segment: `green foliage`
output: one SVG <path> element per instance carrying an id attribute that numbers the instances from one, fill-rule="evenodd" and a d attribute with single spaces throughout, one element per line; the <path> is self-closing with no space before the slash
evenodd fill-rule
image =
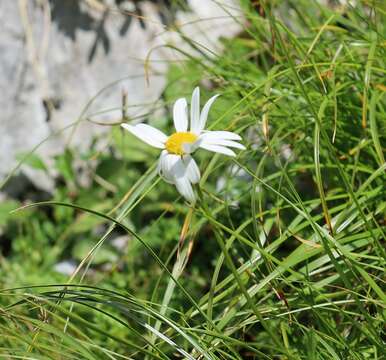
<path id="1" fill-rule="evenodd" d="M 199 201 L 192 211 L 179 197 L 175 189 L 158 178 L 155 169 L 158 152 L 126 134 L 117 126 L 111 130 L 110 149 L 102 155 L 94 148 L 81 155 L 69 149 L 55 160 L 55 167 L 60 175 L 51 201 L 10 214 L 10 210 L 22 205 L 11 200 L 0 205 L 0 227 L 10 247 L 2 256 L 0 270 L 1 287 L 0 352 L 5 358 L 109 359 L 381 359 L 385 358 L 382 336 L 386 304 L 384 276 L 386 215 L 385 174 L 386 115 L 384 94 L 386 29 L 385 11 L 380 2 L 360 2 L 354 7 L 334 8 L 304 0 L 300 1 L 241 2 L 245 20 L 237 19 L 244 28 L 236 38 L 224 40 L 225 51 L 219 56 L 197 56 L 197 44 L 192 42 L 188 60 L 170 66 L 168 84 L 163 95 L 165 113 L 170 114 L 170 106 L 177 97 L 189 95 L 195 86 L 202 85 L 202 102 L 215 93 L 221 93 L 210 114 L 208 124 L 211 129 L 224 129 L 241 133 L 247 148 L 234 159 L 201 151 L 196 154 L 203 177 L 198 187 Z M 55 263 L 72 258 L 81 268 L 72 278 L 55 270 Z M 87 162 L 91 184 L 81 185 L 75 165 L 78 158 Z M 171 116 L 166 114 L 162 119 L 147 119 L 167 133 L 171 132 Z M 28 163 L 43 170 L 41 163 L 33 154 Z M 124 242 L 119 247 L 114 241 L 118 236 Z"/>

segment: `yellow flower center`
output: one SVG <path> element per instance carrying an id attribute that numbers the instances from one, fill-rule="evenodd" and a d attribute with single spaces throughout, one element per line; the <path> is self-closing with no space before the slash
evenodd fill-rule
<path id="1" fill-rule="evenodd" d="M 185 151 L 183 147 L 184 144 L 190 144 L 194 143 L 197 139 L 198 137 L 194 133 L 188 132 L 176 132 L 170 136 L 166 142 L 165 146 L 167 151 L 170 153 L 180 155 L 184 155 Z"/>

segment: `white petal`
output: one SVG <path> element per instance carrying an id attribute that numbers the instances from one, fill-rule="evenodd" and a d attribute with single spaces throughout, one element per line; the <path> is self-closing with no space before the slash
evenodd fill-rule
<path id="1" fill-rule="evenodd" d="M 187 176 L 183 176 L 185 177 L 177 178 L 175 184 L 177 189 L 180 194 L 187 200 L 192 203 L 196 202 L 195 201 L 195 195 L 193 191 L 192 186 Z"/>
<path id="2" fill-rule="evenodd" d="M 204 106 L 200 115 L 200 119 L 199 134 L 205 127 L 209 111 L 213 103 L 219 95 L 215 95 L 207 101 L 207 102 Z"/>
<path id="3" fill-rule="evenodd" d="M 167 182 L 173 184 L 174 184 L 174 179 L 173 177 L 168 170 L 167 161 L 166 157 L 168 156 L 168 152 L 165 150 L 164 149 L 161 153 L 157 167 L 158 174 Z"/>
<path id="4" fill-rule="evenodd" d="M 125 124 L 121 124 L 122 127 L 144 142 L 154 147 L 163 149 L 165 147 L 164 144 L 167 139 L 167 136 L 157 129 L 153 127 L 146 124 L 139 124 L 135 125 Z"/>
<path id="5" fill-rule="evenodd" d="M 213 145 L 202 143 L 199 147 L 210 151 L 219 153 L 230 156 L 236 156 L 236 154 L 231 150 L 223 146 L 217 145 Z"/>
<path id="6" fill-rule="evenodd" d="M 195 184 L 199 182 L 200 180 L 200 171 L 194 159 L 189 155 L 185 155 L 183 158 L 184 163 L 186 168 L 186 172 L 189 179 L 191 183 Z"/>
<path id="7" fill-rule="evenodd" d="M 181 157 L 178 155 L 170 154 L 166 152 L 168 151 L 164 151 L 161 155 L 160 160 L 160 175 L 169 183 L 175 184 L 175 180 L 176 170 L 178 170 L 181 174 L 181 168 L 180 166 L 176 166 L 176 164 L 181 163 L 182 163 Z M 182 174 L 183 176 L 183 172 L 182 170 Z"/>
<path id="8" fill-rule="evenodd" d="M 201 143 L 201 144 L 214 145 L 219 145 L 228 147 L 232 147 L 237 148 L 243 150 L 245 150 L 245 146 L 235 141 L 219 139 L 203 139 Z"/>
<path id="9" fill-rule="evenodd" d="M 207 139 L 214 139 L 233 140 L 242 140 L 241 136 L 233 132 L 225 131 L 203 131 L 205 132 L 201 133 L 200 138 Z"/>
<path id="10" fill-rule="evenodd" d="M 179 160 L 175 161 L 171 169 L 172 174 L 173 172 L 174 178 L 174 179 L 183 178 L 181 177 L 186 177 L 187 170 L 182 158 L 180 155 L 177 155 L 178 159 Z"/>
<path id="11" fill-rule="evenodd" d="M 199 148 L 202 141 L 202 140 L 199 139 L 193 143 L 185 143 L 182 145 L 183 149 L 186 154 L 190 154 L 192 153 Z"/>
<path id="12" fill-rule="evenodd" d="M 175 128 L 177 132 L 186 132 L 188 127 L 187 107 L 187 103 L 185 98 L 180 98 L 175 102 L 173 110 L 173 119 Z"/>
<path id="13" fill-rule="evenodd" d="M 191 112 L 190 122 L 190 128 L 193 133 L 199 134 L 200 124 L 200 92 L 199 87 L 196 87 L 193 92 L 191 102 L 190 108 Z"/>

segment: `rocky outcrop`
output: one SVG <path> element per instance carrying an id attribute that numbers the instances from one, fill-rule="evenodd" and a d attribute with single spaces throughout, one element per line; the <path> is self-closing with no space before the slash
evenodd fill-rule
<path id="1" fill-rule="evenodd" d="M 159 46 L 167 42 L 175 42 L 179 46 L 185 46 L 177 34 L 165 28 L 165 21 L 175 21 L 186 35 L 212 49 L 219 46 L 218 40 L 220 36 L 232 36 L 240 28 L 226 11 L 235 11 L 233 7 L 223 10 L 226 6 L 234 3 L 229 1 L 215 2 L 203 0 L 193 0 L 188 3 L 189 8 L 177 10 L 172 17 L 165 16 L 165 9 L 151 1 L 49 0 L 17 0 L 0 2 L 0 18 L 2 30 L 0 34 L 0 107 L 0 180 L 6 176 L 17 163 L 17 155 L 34 149 L 49 165 L 53 155 L 61 153 L 66 146 L 74 146 L 80 149 L 87 148 L 94 137 L 108 131 L 108 127 L 94 124 L 86 120 L 87 116 L 99 113 L 93 118 L 100 122 L 106 123 L 119 121 L 121 115 L 122 89 L 126 89 L 128 105 L 143 104 L 140 108 L 128 108 L 128 115 L 134 116 L 149 111 L 151 104 L 158 100 L 165 84 L 164 74 L 167 69 L 167 61 L 177 55 Z M 23 171 L 38 186 L 46 190 L 52 189 L 53 183 L 50 176 L 45 172 L 23 167 Z M 151 55 L 151 72 L 150 85 L 145 81 L 144 60 L 151 49 L 155 49 Z M 133 12 L 140 16 L 129 16 Z"/>

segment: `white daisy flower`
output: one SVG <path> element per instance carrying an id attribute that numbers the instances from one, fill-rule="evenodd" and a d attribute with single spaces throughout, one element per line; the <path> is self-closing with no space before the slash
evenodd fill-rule
<path id="1" fill-rule="evenodd" d="M 196 200 L 192 185 L 198 183 L 200 179 L 200 171 L 195 161 L 191 155 L 196 149 L 200 148 L 230 156 L 237 155 L 229 148 L 246 149 L 243 145 L 238 142 L 242 139 L 238 134 L 226 131 L 210 131 L 204 130 L 210 108 L 218 95 L 211 97 L 200 112 L 200 92 L 197 86 L 193 92 L 191 101 L 190 112 L 190 128 L 188 118 L 188 106 L 185 98 L 178 99 L 174 104 L 173 115 L 174 124 L 176 132 L 169 136 L 157 129 L 146 124 L 139 124 L 135 125 L 125 124 L 120 125 L 138 138 L 151 146 L 162 149 L 158 165 L 158 171 L 161 177 L 169 183 L 175 185 L 180 194 L 187 200 L 192 203 Z"/>

